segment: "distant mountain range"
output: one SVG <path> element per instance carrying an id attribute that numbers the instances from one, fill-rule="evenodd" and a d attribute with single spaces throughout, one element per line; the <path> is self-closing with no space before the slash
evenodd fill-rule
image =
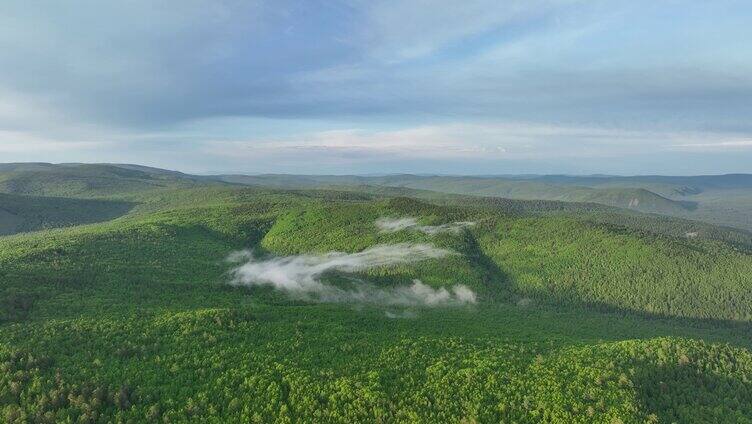
<path id="1" fill-rule="evenodd" d="M 367 185 L 410 188 L 447 193 L 531 200 L 552 200 L 570 202 L 590 202 L 643 212 L 677 216 L 752 230 L 752 174 L 729 174 L 706 176 L 565 176 L 559 175 L 537 176 L 508 176 L 502 177 L 393 175 L 378 177 L 347 176 L 277 175 L 225 175 L 213 177 L 222 181 L 243 184 L 266 186 L 311 188 L 316 187 Z"/>
<path id="2" fill-rule="evenodd" d="M 130 164 L 78 164 L 13 163 L 0 165 L 0 193 L 23 195 L 76 197 L 89 198 L 135 193 L 156 188 L 182 188 L 205 185 L 247 185 L 298 189 L 366 186 L 400 188 L 454 194 L 528 200 L 544 200 L 594 203 L 642 212 L 681 217 L 752 230 L 752 174 L 738 174 L 693 176 L 618 176 L 596 175 L 586 176 L 552 175 L 464 176 L 398 174 L 394 175 L 290 175 L 284 174 L 199 176 L 169 170 Z"/>

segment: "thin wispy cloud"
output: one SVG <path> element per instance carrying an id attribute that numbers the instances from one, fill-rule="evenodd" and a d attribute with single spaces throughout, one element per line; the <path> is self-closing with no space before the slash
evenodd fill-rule
<path id="1" fill-rule="evenodd" d="M 382 217 L 375 222 L 376 227 L 382 232 L 387 233 L 392 233 L 402 231 L 416 231 L 431 235 L 443 233 L 457 233 L 466 228 L 474 226 L 475 222 L 465 221 L 455 222 L 438 225 L 420 225 L 417 218 L 409 217 L 396 218 Z"/>
<path id="2" fill-rule="evenodd" d="M 460 3 L 454 2 L 439 3 L 423 0 L 411 1 L 388 0 L 384 1 L 370 2 L 367 6 L 367 40 L 371 55 L 376 58 L 388 62 L 398 62 L 423 57 L 445 48 L 458 40 L 476 37 L 490 32 L 497 31 L 531 19 L 541 19 L 568 5 L 573 6 L 578 1 L 568 0 L 514 0 L 505 2 L 502 8 L 492 0 L 471 0 Z"/>
<path id="3" fill-rule="evenodd" d="M 375 268 L 414 263 L 426 260 L 442 258 L 457 253 L 423 244 L 400 244 L 375 246 L 356 253 L 332 252 L 324 254 L 307 254 L 291 256 L 256 258 L 251 251 L 236 252 L 229 256 L 228 261 L 241 264 L 230 271 L 232 284 L 244 286 L 268 286 L 288 294 L 294 298 L 317 302 L 336 303 L 363 303 L 388 306 L 446 306 L 476 303 L 476 294 L 466 286 L 459 284 L 446 288 L 433 288 L 415 279 L 410 284 L 393 287 L 382 287 L 354 278 L 350 279 L 351 287 L 341 287 L 325 281 L 327 273 L 336 272 L 353 274 Z"/>
<path id="4" fill-rule="evenodd" d="M 713 147 L 730 170 L 746 151 L 740 141 L 752 137 L 752 58 L 747 54 L 752 6 L 743 2 L 727 1 L 676 4 L 669 2 L 591 2 L 567 0 L 435 2 L 379 0 L 370 2 L 281 0 L 276 2 L 166 1 L 93 2 L 82 5 L 12 0 L 4 3 L 0 21 L 0 129 L 5 132 L 0 142 L 17 145 L 29 139 L 27 152 L 7 147 L 5 160 L 88 161 L 136 161 L 151 157 L 149 164 L 196 172 L 228 170 L 250 172 L 293 171 L 313 173 L 340 169 L 364 173 L 396 170 L 422 172 L 502 172 L 513 169 L 537 172 L 670 171 L 672 166 L 686 168 L 688 154 Z M 81 141 L 112 142 L 112 146 L 95 152 Z M 646 169 L 645 156 L 654 157 L 662 169 Z M 571 159 L 620 158 L 610 163 Z M 690 134 L 686 139 L 672 138 L 670 134 Z M 50 142 L 68 146 L 62 149 L 50 148 Z M 708 139 L 695 139 L 691 134 L 705 134 Z M 179 149 L 182 155 L 162 154 Z"/>
<path id="5" fill-rule="evenodd" d="M 748 140 L 719 141 L 711 143 L 696 143 L 678 144 L 670 146 L 679 149 L 693 150 L 714 151 L 732 150 L 741 149 L 752 149 L 752 139 Z"/>
<path id="6" fill-rule="evenodd" d="M 380 158 L 407 158 L 435 160 L 482 160 L 577 158 L 607 158 L 628 156 L 652 151 L 657 153 L 684 147 L 743 146 L 746 142 L 743 134 L 706 132 L 708 131 L 642 130 L 582 126 L 544 125 L 520 122 L 487 124 L 450 124 L 418 127 L 384 131 L 370 131 L 362 129 L 350 129 L 299 134 L 274 139 L 262 138 L 246 140 L 214 140 L 204 144 L 204 153 L 234 157 L 293 156 L 297 154 L 307 158 L 314 156 L 327 157 L 345 157 L 353 161 Z"/>

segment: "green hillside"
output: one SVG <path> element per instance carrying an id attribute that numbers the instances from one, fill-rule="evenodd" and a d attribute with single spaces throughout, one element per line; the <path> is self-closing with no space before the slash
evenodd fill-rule
<path id="1" fill-rule="evenodd" d="M 515 199 L 564 201 L 569 202 L 589 202 L 637 211 L 685 218 L 752 231 L 752 214 L 748 213 L 752 205 L 752 176 L 744 174 L 732 175 L 704 176 L 689 177 L 653 176 L 620 177 L 614 176 L 534 176 L 478 177 L 393 175 L 381 177 L 261 175 L 255 176 L 229 175 L 212 177 L 217 180 L 241 184 L 292 188 L 353 187 L 374 186 L 406 188 L 467 195 L 501 197 Z"/>
<path id="2" fill-rule="evenodd" d="M 568 218 L 528 218 L 497 224 L 493 231 L 481 238 L 481 245 L 494 261 L 503 266 L 516 290 L 532 297 L 594 304 L 659 314 L 699 318 L 752 320 L 752 301 L 749 297 L 750 280 L 747 273 L 752 271 L 752 255 L 735 251 L 722 243 L 691 241 L 684 239 L 632 234 L 608 228 L 596 228 Z"/>
<path id="3" fill-rule="evenodd" d="M 560 186 L 530 181 L 515 181 L 492 178 L 460 177 L 406 177 L 402 179 L 391 178 L 385 180 L 385 184 L 392 186 L 398 186 L 459 194 L 465 194 L 530 200 L 534 199 L 576 202 L 590 202 L 647 212 L 671 214 L 689 208 L 689 205 L 670 200 L 647 190 L 626 188 L 595 189 L 584 187 L 568 187 L 564 189 Z"/>
<path id="4" fill-rule="evenodd" d="M 646 212 L 688 218 L 752 231 L 752 216 L 749 212 L 752 205 L 752 176 L 744 174 L 684 177 L 659 176 L 629 177 L 603 176 L 586 177 L 564 176 L 499 177 L 474 178 L 462 177 L 416 177 L 408 176 L 380 177 L 368 183 L 383 183 L 389 185 L 402 186 L 454 193 L 527 199 L 557 200 L 572 202 L 591 202 Z"/>
<path id="5" fill-rule="evenodd" d="M 0 192 L 4 193 L 42 196 L 79 197 L 85 198 L 110 196 L 147 191 L 162 188 L 190 187 L 206 184 L 198 178 L 178 173 L 169 173 L 159 170 L 147 172 L 148 168 L 132 169 L 127 166 L 104 164 L 7 164 L 0 168 Z"/>
<path id="6" fill-rule="evenodd" d="M 752 256 L 719 242 L 626 232 L 618 228 L 598 226 L 567 216 L 505 218 L 484 211 L 440 208 L 419 202 L 396 199 L 382 205 L 353 205 L 306 209 L 282 216 L 262 241 L 262 247 L 286 254 L 313 251 L 358 251 L 396 236 L 373 233 L 373 222 L 380 216 L 422 216 L 425 222 L 477 221 L 478 225 L 461 238 L 444 236 L 434 243 L 462 252 L 463 259 L 441 260 L 428 265 L 423 274 L 428 282 L 462 281 L 475 288 L 490 285 L 480 290 L 498 293 L 512 286 L 516 293 L 543 299 L 602 305 L 645 312 L 697 318 L 752 320 L 752 281 L 747 277 L 752 270 Z M 405 233 L 395 241 L 404 241 Z"/>
<path id="7" fill-rule="evenodd" d="M 695 207 L 685 211 L 680 211 L 676 215 L 723 225 L 728 225 L 752 231 L 752 216 L 749 212 L 752 205 L 752 175 L 744 174 L 728 174 L 726 175 L 694 176 L 681 177 L 677 176 L 651 176 L 617 177 L 611 176 L 589 177 L 552 176 L 538 177 L 536 180 L 557 184 L 564 184 L 597 188 L 643 188 L 680 202 L 689 202 Z"/>
<path id="8" fill-rule="evenodd" d="M 51 228 L 105 221 L 118 217 L 126 213 L 133 207 L 132 203 L 119 201 L 105 200 L 91 200 L 30 196 L 13 195 L 0 193 L 0 235 L 5 235 Z"/>
<path id="9" fill-rule="evenodd" d="M 544 182 L 492 177 L 466 177 L 397 175 L 382 177 L 331 176 L 305 176 L 261 175 L 259 176 L 222 176 L 217 178 L 223 181 L 243 184 L 282 187 L 328 187 L 340 185 L 371 185 L 407 188 L 457 194 L 531 200 L 549 200 L 573 202 L 589 202 L 652 213 L 677 214 L 694 208 L 694 203 L 675 201 L 645 189 L 628 187 L 594 188 L 583 186 L 568 186 L 551 184 Z"/>
<path id="10" fill-rule="evenodd" d="M 720 190 L 747 189 L 752 188 L 752 175 L 746 174 L 726 174 L 724 175 L 675 176 L 568 176 L 558 175 L 529 177 L 533 180 L 542 181 L 551 183 L 592 187 L 620 187 L 645 188 L 669 196 L 698 194 L 705 191 Z"/>
<path id="11" fill-rule="evenodd" d="M 163 187 L 149 190 L 115 191 L 133 207 L 111 221 L 0 237 L 0 414 L 5 422 L 564 422 L 752 422 L 752 298 L 752 260 L 745 232 L 629 212 L 597 205 L 454 196 L 400 189 L 295 190 L 199 184 L 194 188 Z M 251 247 L 257 264 L 292 265 L 291 269 L 270 267 L 270 278 L 284 280 L 287 271 L 306 279 L 306 267 L 319 268 L 321 259 L 343 261 L 377 246 L 429 246 L 453 253 L 437 258 L 321 272 L 315 283 L 355 296 L 321 302 L 303 299 L 269 285 L 232 286 L 234 263 L 224 261 L 231 253 Z M 353 288 L 365 283 L 379 294 L 402 293 L 417 278 L 432 296 L 462 284 L 477 294 L 477 303 L 454 304 L 365 302 Z M 75 194 L 87 197 L 102 191 L 95 185 Z M 686 237 L 686 228 L 698 224 L 697 236 Z M 379 227 L 379 220 L 391 219 L 394 227 Z"/>

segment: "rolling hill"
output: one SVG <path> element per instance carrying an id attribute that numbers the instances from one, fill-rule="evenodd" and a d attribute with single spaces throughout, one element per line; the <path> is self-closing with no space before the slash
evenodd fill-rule
<path id="1" fill-rule="evenodd" d="M 592 187 L 644 187 L 669 197 L 679 195 L 679 196 L 696 194 L 711 190 L 746 189 L 752 188 L 752 175 L 746 174 L 727 174 L 723 175 L 687 176 L 568 176 L 561 175 L 534 176 L 529 179 L 558 184 Z"/>
<path id="2" fill-rule="evenodd" d="M 454 195 L 403 188 L 346 185 L 342 190 L 238 186 L 175 176 L 150 188 L 130 184 L 143 169 L 127 169 L 121 178 L 108 170 L 110 197 L 96 184 L 76 185 L 75 197 L 104 197 L 94 202 L 130 202 L 113 220 L 0 236 L 0 414 L 6 422 L 285 422 L 308 421 L 333 422 L 748 422 L 752 416 L 752 279 L 752 251 L 748 232 L 594 204 Z M 63 210 L 80 212 L 84 200 L 7 196 L 44 209 L 47 202 L 70 201 Z M 44 187 L 50 180 L 26 177 L 30 186 Z"/>
<path id="3" fill-rule="evenodd" d="M 748 211 L 752 203 L 752 176 L 744 174 L 684 177 L 660 176 L 640 176 L 630 177 L 608 176 L 561 176 L 557 175 L 541 176 L 486 176 L 482 177 L 395 175 L 374 177 L 352 176 L 226 175 L 213 177 L 217 180 L 241 184 L 294 188 L 318 188 L 348 186 L 356 187 L 370 185 L 408 188 L 458 194 L 532 200 L 551 200 L 571 202 L 589 202 L 649 213 L 653 213 L 690 219 L 752 231 L 752 218 Z"/>
<path id="4" fill-rule="evenodd" d="M 385 184 L 392 186 L 398 186 L 459 194 L 531 200 L 552 200 L 572 202 L 589 202 L 652 213 L 675 214 L 692 208 L 691 204 L 671 200 L 644 189 L 638 188 L 620 188 L 598 189 L 574 186 L 564 189 L 560 186 L 529 181 L 506 181 L 493 178 L 456 177 L 416 177 L 397 180 L 387 179 Z"/>
<path id="5" fill-rule="evenodd" d="M 262 175 L 260 176 L 225 176 L 217 177 L 224 181 L 243 184 L 271 186 L 290 188 L 323 187 L 355 185 L 370 185 L 407 188 L 447 193 L 528 200 L 549 200 L 575 202 L 589 202 L 646 212 L 673 214 L 692 209 L 694 205 L 689 202 L 678 202 L 641 188 L 625 188 L 619 187 L 599 189 L 582 186 L 565 186 L 535 181 L 504 179 L 493 177 L 464 177 L 397 175 L 381 177 L 329 176 L 286 176 Z"/>
<path id="6" fill-rule="evenodd" d="M 142 192 L 162 188 L 192 187 L 209 183 L 200 181 L 200 177 L 195 177 L 177 172 L 170 172 L 153 168 L 106 164 L 40 164 L 6 164 L 0 167 L 0 192 L 11 194 L 87 198 L 102 197 Z"/>
<path id="7" fill-rule="evenodd" d="M 374 186 L 431 191 L 443 193 L 528 200 L 547 200 L 580 203 L 594 203 L 642 212 L 685 218 L 752 231 L 752 218 L 748 211 L 752 204 L 752 176 L 742 174 L 730 175 L 686 177 L 655 176 L 618 177 L 614 176 L 542 176 L 468 177 L 400 175 L 374 176 L 234 175 L 199 176 L 144 166 L 124 164 L 66 164 L 25 163 L 21 164 L 0 164 L 0 193 L 89 198 L 114 196 L 133 196 L 156 189 L 171 189 L 220 185 L 249 185 L 290 189 L 363 189 L 368 186 Z"/>

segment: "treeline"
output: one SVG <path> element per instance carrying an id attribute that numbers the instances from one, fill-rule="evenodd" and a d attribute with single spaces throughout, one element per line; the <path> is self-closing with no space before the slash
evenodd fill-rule
<path id="1" fill-rule="evenodd" d="M 664 338 L 585 344 L 563 339 L 545 341 L 546 333 L 525 341 L 509 341 L 480 333 L 469 322 L 479 317 L 468 312 L 447 335 L 431 334 L 429 324 L 395 325 L 386 318 L 368 313 L 368 319 L 355 319 L 358 315 L 318 305 L 305 308 L 260 308 L 255 314 L 235 309 L 196 310 L 137 319 L 79 320 L 27 329 L 13 338 L 26 337 L 26 350 L 0 349 L 0 411 L 5 422 L 134 422 L 416 422 L 551 422 L 556 423 L 629 422 L 748 422 L 752 414 L 752 356 L 746 349 L 679 338 Z M 509 320 L 503 334 L 534 331 L 522 321 Z"/>

